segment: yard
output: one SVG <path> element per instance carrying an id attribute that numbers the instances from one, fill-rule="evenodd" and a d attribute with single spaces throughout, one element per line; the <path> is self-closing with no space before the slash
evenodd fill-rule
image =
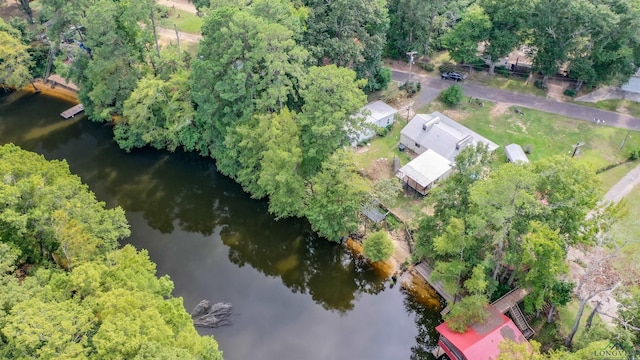
<path id="1" fill-rule="evenodd" d="M 180 9 L 163 6 L 160 6 L 166 13 L 168 17 L 162 18 L 160 21 L 160 26 L 169 29 L 174 29 L 174 25 L 177 27 L 178 31 L 194 34 L 201 34 L 201 31 L 203 23 L 203 19 L 192 13 Z"/>
<path id="2" fill-rule="evenodd" d="M 630 150 L 640 147 L 640 133 L 606 126 L 602 126 L 553 114 L 530 109 L 522 109 L 524 115 L 517 115 L 513 108 L 503 104 L 493 104 L 485 101 L 482 107 L 465 99 L 457 108 L 449 108 L 440 102 L 435 101 L 417 112 L 424 113 L 440 111 L 503 147 L 511 143 L 517 143 L 530 152 L 527 157 L 533 161 L 556 155 L 572 156 L 575 144 L 581 143 L 576 156 L 577 160 L 589 163 L 595 170 L 627 160 Z M 599 175 L 603 182 L 603 194 L 633 167 L 634 163 L 627 163 L 604 172 Z M 496 158 L 497 162 L 507 161 L 503 151 L 498 150 Z M 624 148 L 620 151 L 620 146 L 629 132 Z"/>
<path id="3" fill-rule="evenodd" d="M 612 99 L 608 100 L 602 100 L 595 103 L 575 101 L 574 103 L 584 106 L 592 107 L 604 110 L 613 111 L 625 112 L 631 115 L 636 117 L 640 117 L 640 103 L 628 100 L 616 99 Z"/>

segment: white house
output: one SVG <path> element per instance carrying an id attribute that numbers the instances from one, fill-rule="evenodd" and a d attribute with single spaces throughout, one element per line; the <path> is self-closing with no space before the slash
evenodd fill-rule
<path id="1" fill-rule="evenodd" d="M 361 142 L 371 139 L 376 134 L 375 129 L 385 127 L 394 123 L 395 119 L 395 114 L 399 111 L 380 100 L 379 100 L 368 104 L 363 107 L 360 112 L 360 115 L 365 117 L 364 124 L 370 127 L 359 132 L 356 137 L 352 142 L 354 145 Z"/>
<path id="2" fill-rule="evenodd" d="M 448 177 L 453 171 L 453 163 L 439 154 L 432 150 L 428 149 L 397 171 L 396 176 L 402 180 L 406 185 L 414 189 L 422 195 L 426 195 L 435 183 Z"/>
<path id="3" fill-rule="evenodd" d="M 474 146 L 479 142 L 487 145 L 490 152 L 495 151 L 499 146 L 446 116 L 438 112 L 430 114 L 416 114 L 412 120 L 402 129 L 401 134 L 400 143 L 418 154 L 421 154 L 430 149 L 452 162 L 454 162 L 455 158 L 459 152 L 468 146 Z"/>

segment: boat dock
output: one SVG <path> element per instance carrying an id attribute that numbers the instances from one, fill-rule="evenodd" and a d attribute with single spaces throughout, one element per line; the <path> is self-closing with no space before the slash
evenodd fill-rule
<path id="1" fill-rule="evenodd" d="M 421 275 L 442 298 L 446 300 L 447 304 L 454 304 L 454 296 L 445 291 L 443 284 L 439 281 L 433 281 L 431 278 L 431 274 L 433 270 L 431 268 L 428 264 L 424 262 L 420 262 L 420 263 L 414 266 L 415 270 Z"/>
<path id="2" fill-rule="evenodd" d="M 83 104 L 78 104 L 69 109 L 66 110 L 60 114 L 64 119 L 68 119 L 84 111 L 84 107 Z"/>

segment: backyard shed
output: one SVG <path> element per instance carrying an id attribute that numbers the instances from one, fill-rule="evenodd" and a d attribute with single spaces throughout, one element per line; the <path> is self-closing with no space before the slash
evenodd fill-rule
<path id="1" fill-rule="evenodd" d="M 448 177 L 453 172 L 453 166 L 452 162 L 432 150 L 427 150 L 404 166 L 397 171 L 396 176 L 402 180 L 406 185 L 412 188 L 422 195 L 426 195 L 435 183 Z"/>
<path id="2" fill-rule="evenodd" d="M 509 162 L 516 163 L 529 163 L 529 160 L 525 153 L 520 145 L 516 144 L 510 144 L 505 147 L 505 152 Z"/>

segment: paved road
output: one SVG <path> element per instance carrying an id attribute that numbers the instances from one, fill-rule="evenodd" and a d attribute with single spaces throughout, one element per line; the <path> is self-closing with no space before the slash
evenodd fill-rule
<path id="1" fill-rule="evenodd" d="M 561 115 L 577 119 L 593 122 L 596 118 L 604 121 L 605 125 L 634 130 L 640 130 L 640 119 L 632 116 L 569 103 L 560 102 L 550 99 L 527 94 L 517 93 L 470 83 L 462 83 L 464 95 L 494 102 L 501 102 Z M 417 109 L 427 104 L 437 97 L 440 91 L 448 87 L 453 82 L 437 78 L 413 74 L 412 81 L 422 81 L 422 89 L 412 108 Z M 409 73 L 392 69 L 392 80 L 404 82 L 409 78 Z"/>

